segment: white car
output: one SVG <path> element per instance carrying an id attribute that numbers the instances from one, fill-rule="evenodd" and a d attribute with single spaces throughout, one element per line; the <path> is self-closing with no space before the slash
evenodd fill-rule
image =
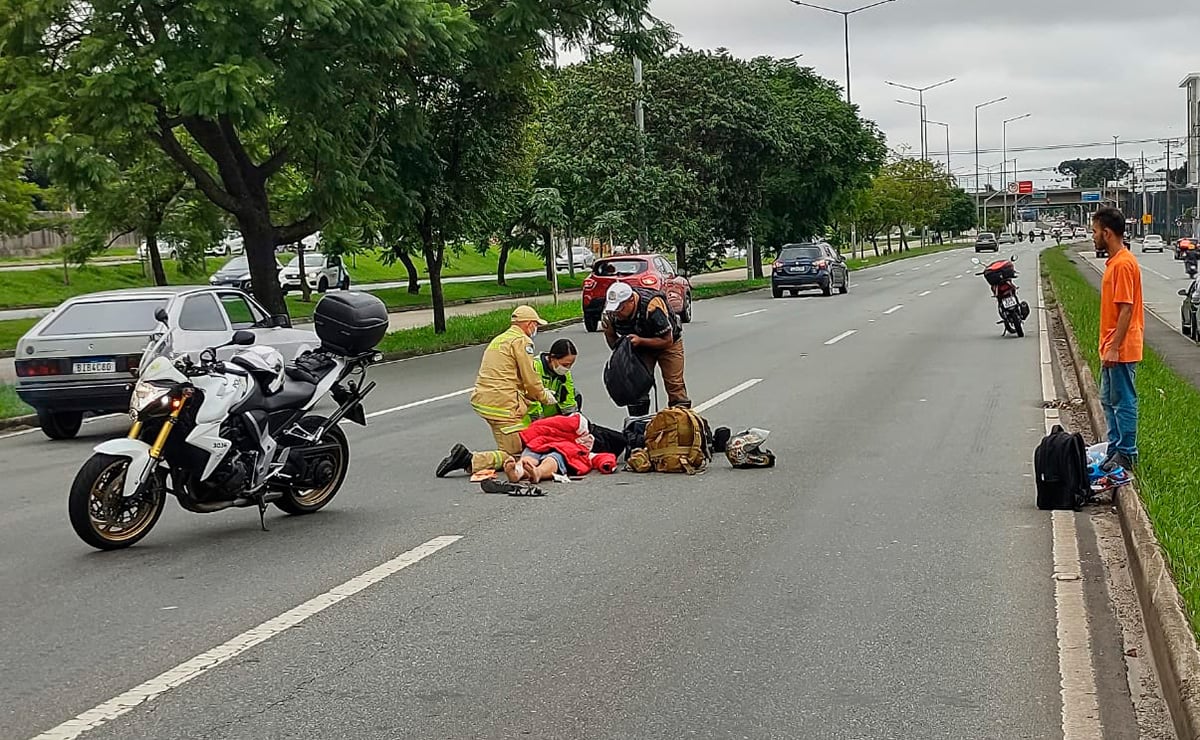
<path id="1" fill-rule="evenodd" d="M 1149 251 L 1155 251 L 1162 253 L 1165 251 L 1166 243 L 1164 239 L 1161 235 L 1152 234 L 1147 236 L 1142 240 L 1141 247 L 1142 253 Z"/>
<path id="2" fill-rule="evenodd" d="M 177 259 L 178 248 L 175 243 L 165 240 L 157 240 L 157 250 L 161 259 Z M 149 259 L 149 254 L 147 242 L 142 241 L 137 250 L 137 255 L 140 260 L 144 261 Z"/>
<path id="3" fill-rule="evenodd" d="M 240 255 L 244 254 L 244 239 L 240 234 L 232 233 L 220 242 L 205 249 L 205 255 L 214 257 Z"/>
<path id="4" fill-rule="evenodd" d="M 317 252 L 304 254 L 304 267 L 305 277 L 310 288 L 320 293 L 326 292 L 332 288 L 348 290 L 350 286 L 350 277 L 339 256 L 327 256 Z M 279 274 L 280 285 L 285 291 L 301 289 L 300 266 L 300 256 L 297 255 L 287 262 Z"/>
<path id="5" fill-rule="evenodd" d="M 595 261 L 595 256 L 589 248 L 582 246 L 572 247 L 571 257 L 574 267 L 584 269 L 591 269 Z M 556 266 L 559 271 L 568 270 L 568 254 L 564 251 L 557 256 L 556 261 Z"/>
<path id="6" fill-rule="evenodd" d="M 1081 227 L 1075 227 L 1073 234 L 1073 238 L 1078 239 L 1083 239 L 1090 235 L 1088 231 Z"/>

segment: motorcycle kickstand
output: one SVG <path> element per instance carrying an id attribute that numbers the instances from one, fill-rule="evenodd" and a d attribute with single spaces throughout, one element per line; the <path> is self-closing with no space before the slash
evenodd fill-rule
<path id="1" fill-rule="evenodd" d="M 260 494 L 257 498 L 257 506 L 260 516 L 260 523 L 261 531 L 265 532 L 269 532 L 269 530 L 265 524 L 265 513 L 267 509 L 267 502 L 265 501 L 265 497 Z"/>

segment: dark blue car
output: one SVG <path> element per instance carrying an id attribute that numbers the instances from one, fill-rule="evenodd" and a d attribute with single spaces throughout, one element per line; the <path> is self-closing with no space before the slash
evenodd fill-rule
<path id="1" fill-rule="evenodd" d="M 794 297 L 802 289 L 819 289 L 828 297 L 836 289 L 841 295 L 849 291 L 849 271 L 842 256 L 830 244 L 820 243 L 785 244 L 772 267 L 771 283 L 773 298 L 781 298 L 786 290 Z"/>

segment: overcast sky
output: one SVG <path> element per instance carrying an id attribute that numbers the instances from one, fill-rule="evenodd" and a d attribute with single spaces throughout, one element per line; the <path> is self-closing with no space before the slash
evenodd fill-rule
<path id="1" fill-rule="evenodd" d="M 915 100 L 917 95 L 885 85 L 885 79 L 921 88 L 953 76 L 958 81 L 925 95 L 929 119 L 950 123 L 952 167 L 957 174 L 974 177 L 974 105 L 1005 95 L 1010 100 L 981 110 L 980 148 L 1001 149 L 1003 119 L 1031 112 L 1031 118 L 1008 125 L 1009 148 L 1107 141 L 1108 147 L 1078 150 L 1015 153 L 1023 177 L 1047 185 L 1055 173 L 1027 170 L 1053 167 L 1066 158 L 1112 156 L 1112 135 L 1131 140 L 1186 136 L 1186 93 L 1177 86 L 1187 74 L 1200 71 L 1195 34 L 1200 33 L 1200 0 L 898 0 L 850 17 L 852 95 L 865 117 L 877 123 L 894 149 L 907 145 L 919 153 L 919 109 L 894 102 L 899 96 Z M 652 13 L 674 26 L 686 46 L 704 49 L 724 47 L 741 57 L 804 55 L 800 62 L 845 85 L 842 16 L 795 6 L 786 0 L 652 0 Z M 1156 143 L 1133 143 L 1119 148 L 1123 159 L 1157 156 L 1161 168 L 1165 148 Z M 929 126 L 930 155 L 945 160 L 945 132 L 941 126 Z M 846 11 L 867 4 L 869 0 L 813 0 L 817 4 Z M 1000 153 L 980 155 L 983 165 L 995 164 L 998 185 Z"/>

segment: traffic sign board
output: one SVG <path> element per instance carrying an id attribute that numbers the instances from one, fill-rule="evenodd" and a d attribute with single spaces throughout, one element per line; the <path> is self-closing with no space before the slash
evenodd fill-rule
<path id="1" fill-rule="evenodd" d="M 1017 194 L 1019 191 L 1019 184 L 1015 182 L 1010 182 L 1007 186 L 1007 192 L 1010 194 Z"/>
<path id="2" fill-rule="evenodd" d="M 1101 193 L 1098 191 L 1092 191 L 1088 192 L 1083 192 L 1081 199 L 1084 202 L 1100 202 L 1101 198 Z"/>
<path id="3" fill-rule="evenodd" d="M 1145 225 L 1149 225 L 1153 224 L 1154 220 L 1152 214 L 1144 214 L 1142 218 L 1142 223 Z"/>
<path id="4" fill-rule="evenodd" d="M 1022 181 L 1018 183 L 1018 192 L 1021 194 L 1030 194 L 1034 192 L 1034 183 L 1031 181 Z"/>

